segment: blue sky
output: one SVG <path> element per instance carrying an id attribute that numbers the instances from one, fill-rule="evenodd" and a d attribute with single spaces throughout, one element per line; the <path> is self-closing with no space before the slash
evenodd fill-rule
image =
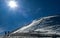
<path id="1" fill-rule="evenodd" d="M 0 28 L 1 32 L 0 33 L 1 33 L 5 31 L 10 31 L 15 30 L 15 29 L 30 23 L 35 19 L 36 19 L 47 16 L 60 14 L 60 0 L 16 0 L 18 4 L 19 7 L 17 9 L 13 10 L 14 9 L 9 9 L 9 8 L 6 3 L 7 0 L 0 0 Z"/>

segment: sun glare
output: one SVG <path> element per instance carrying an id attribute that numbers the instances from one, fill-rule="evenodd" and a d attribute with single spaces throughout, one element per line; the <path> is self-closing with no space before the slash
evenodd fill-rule
<path id="1" fill-rule="evenodd" d="M 10 1 L 9 0 L 8 5 L 10 8 L 14 8 L 18 7 L 16 1 Z"/>

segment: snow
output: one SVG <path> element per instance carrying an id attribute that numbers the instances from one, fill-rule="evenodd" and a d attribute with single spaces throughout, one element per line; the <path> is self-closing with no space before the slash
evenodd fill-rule
<path id="1" fill-rule="evenodd" d="M 26 33 L 30 31 L 36 31 L 34 32 L 39 31 L 45 34 L 55 34 L 55 33 L 60 35 L 60 33 L 57 31 L 56 30 L 54 27 L 56 26 L 60 26 L 60 25 L 55 25 L 51 26 L 53 25 L 49 26 L 49 24 L 44 25 L 46 24 L 42 25 L 40 24 L 44 23 L 46 23 L 50 22 L 48 23 L 55 22 L 49 18 L 59 17 L 57 16 L 59 15 L 54 15 L 56 16 L 52 16 L 44 17 L 38 20 L 33 20 L 31 24 L 30 22 L 30 24 L 19 29 L 13 32 L 13 34 L 16 33 L 22 33 L 20 32 Z M 51 21 L 46 21 L 46 20 L 50 20 Z M 57 28 L 57 30 L 58 30 L 58 29 Z"/>

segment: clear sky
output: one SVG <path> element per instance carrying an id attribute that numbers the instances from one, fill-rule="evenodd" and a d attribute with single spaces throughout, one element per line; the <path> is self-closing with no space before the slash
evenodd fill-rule
<path id="1" fill-rule="evenodd" d="M 15 29 L 27 24 L 31 23 L 34 19 L 36 19 L 47 16 L 60 14 L 60 0 L 13 0 L 13 1 L 17 2 L 18 7 L 14 8 L 12 8 L 8 6 L 8 1 L 10 0 L 0 0 L 0 31 L 1 29 L 0 33 L 4 32 L 5 31 L 10 31 L 15 30 Z M 12 5 L 12 4 L 11 3 L 11 5 Z M 11 0 L 11 1 L 12 1 L 12 0 Z"/>

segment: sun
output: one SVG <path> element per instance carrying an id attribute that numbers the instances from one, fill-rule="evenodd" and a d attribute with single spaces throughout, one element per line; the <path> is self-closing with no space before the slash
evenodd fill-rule
<path id="1" fill-rule="evenodd" d="M 14 8 L 18 7 L 17 3 L 15 2 L 17 1 L 10 1 L 9 0 L 8 5 L 10 8 Z"/>

